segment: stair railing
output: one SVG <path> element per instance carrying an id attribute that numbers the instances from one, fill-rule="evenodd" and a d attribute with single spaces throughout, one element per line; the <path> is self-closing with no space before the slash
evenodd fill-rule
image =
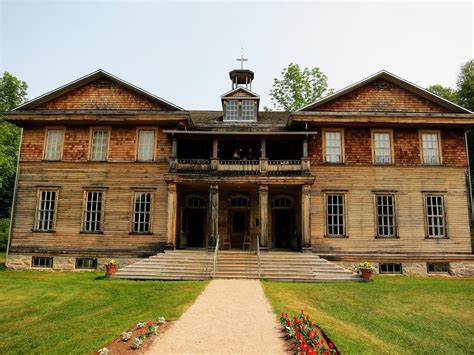
<path id="1" fill-rule="evenodd" d="M 217 235 L 216 245 L 215 247 L 213 259 L 213 277 L 215 277 L 216 270 L 217 256 L 219 247 L 220 235 Z"/>
<path id="2" fill-rule="evenodd" d="M 257 235 L 257 259 L 258 273 L 258 277 L 259 279 L 261 275 L 261 271 L 260 254 L 260 239 L 258 233 Z"/>

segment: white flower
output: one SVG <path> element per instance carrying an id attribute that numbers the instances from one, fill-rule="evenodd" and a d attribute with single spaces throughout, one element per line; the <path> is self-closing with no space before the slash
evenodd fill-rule
<path id="1" fill-rule="evenodd" d="M 138 337 L 136 337 L 134 338 L 133 347 L 134 349 L 138 349 L 143 345 L 144 341 L 144 340 Z"/>
<path id="2" fill-rule="evenodd" d="M 98 349 L 98 354 L 101 355 L 107 355 L 110 351 L 105 347 L 103 348 L 99 350 Z"/>
<path id="3" fill-rule="evenodd" d="M 144 322 L 140 322 L 137 324 L 137 328 L 142 328 L 146 325 L 145 324 Z"/>
<path id="4" fill-rule="evenodd" d="M 161 325 L 165 323 L 166 321 L 164 317 L 158 317 L 157 322 L 158 325 Z"/>
<path id="5" fill-rule="evenodd" d="M 127 341 L 131 339 L 132 333 L 133 332 L 124 332 L 121 334 L 121 338 L 123 341 Z"/>

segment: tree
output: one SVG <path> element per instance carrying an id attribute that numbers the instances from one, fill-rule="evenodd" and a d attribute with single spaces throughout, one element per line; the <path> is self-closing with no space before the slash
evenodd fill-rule
<path id="1" fill-rule="evenodd" d="M 458 94 L 456 90 L 452 88 L 448 87 L 445 87 L 439 84 L 435 84 L 428 87 L 427 90 L 437 95 L 455 103 L 459 102 L 458 101 Z"/>
<path id="2" fill-rule="evenodd" d="M 275 109 L 280 110 L 284 110 L 288 112 L 295 111 L 328 94 L 332 93 L 332 89 L 328 89 L 327 76 L 318 68 L 305 68 L 301 70 L 298 64 L 290 63 L 287 68 L 284 68 L 281 73 L 281 79 L 275 78 L 270 94 L 272 103 Z"/>
<path id="3" fill-rule="evenodd" d="M 17 156 L 18 147 L 19 143 L 20 129 L 4 120 L 3 114 L 8 111 L 19 105 L 26 100 L 27 84 L 23 81 L 17 78 L 8 72 L 5 71 L 0 79 L 0 218 L 5 218 L 9 217 L 13 194 L 15 179 Z"/>
<path id="4" fill-rule="evenodd" d="M 457 87 L 457 91 L 458 101 L 460 105 L 474 112 L 474 59 L 472 59 L 461 66 L 460 72 L 458 76 Z"/>

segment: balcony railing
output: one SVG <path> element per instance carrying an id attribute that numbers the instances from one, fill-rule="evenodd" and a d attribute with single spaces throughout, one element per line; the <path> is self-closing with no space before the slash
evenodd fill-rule
<path id="1" fill-rule="evenodd" d="M 300 175 L 309 174 L 310 166 L 309 159 L 287 160 L 272 160 L 264 158 L 257 160 L 221 160 L 216 158 L 210 159 L 190 159 L 170 158 L 170 172 L 181 174 L 203 174 L 226 175 L 271 175 L 275 176 L 284 175 Z"/>

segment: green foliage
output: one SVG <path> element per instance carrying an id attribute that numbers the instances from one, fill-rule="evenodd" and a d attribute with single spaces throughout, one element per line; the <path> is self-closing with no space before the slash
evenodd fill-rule
<path id="1" fill-rule="evenodd" d="M 290 112 L 295 111 L 332 92 L 332 89 L 328 89 L 327 76 L 318 68 L 305 68 L 301 70 L 298 64 L 291 63 L 281 71 L 282 79 L 275 78 L 273 86 L 270 92 L 271 100 L 275 109 Z"/>
<path id="2" fill-rule="evenodd" d="M 458 101 L 458 94 L 456 90 L 452 88 L 448 87 L 445 87 L 439 84 L 435 84 L 428 87 L 427 90 L 437 95 L 455 103 L 459 102 Z"/>
<path id="3" fill-rule="evenodd" d="M 471 353 L 474 348 L 474 309 L 473 305 L 474 285 L 473 279 L 447 278 L 429 278 L 398 276 L 375 277 L 374 282 L 346 283 L 292 283 L 262 282 L 263 288 L 276 314 L 283 312 L 296 313 L 301 309 L 311 316 L 337 346 L 338 350 L 343 354 L 438 354 Z"/>
<path id="4" fill-rule="evenodd" d="M 9 73 L 5 71 L 0 79 L 0 218 L 5 217 L 9 217 L 13 194 L 15 179 L 17 154 L 19 143 L 20 129 L 17 127 L 3 120 L 3 113 L 10 110 L 19 105 L 26 100 L 27 84 Z"/>
<path id="5" fill-rule="evenodd" d="M 1 218 L 0 221 L 0 252 L 6 250 L 8 240 L 9 230 L 10 221 L 9 218 Z"/>
<path id="6" fill-rule="evenodd" d="M 155 281 L 141 282 L 126 280 L 113 280 L 105 278 L 103 274 L 86 272 L 76 273 L 59 273 L 32 271 L 22 271 L 2 270 L 0 274 L 0 284 L 2 288 L 0 295 L 0 354 L 92 354 L 125 331 L 145 319 L 155 319 L 159 314 L 170 320 L 176 320 L 202 291 L 208 283 L 198 281 L 168 282 Z"/>
<path id="7" fill-rule="evenodd" d="M 459 76 L 458 74 L 457 89 L 458 101 L 460 105 L 474 112 L 474 60 L 472 59 L 461 66 Z"/>

